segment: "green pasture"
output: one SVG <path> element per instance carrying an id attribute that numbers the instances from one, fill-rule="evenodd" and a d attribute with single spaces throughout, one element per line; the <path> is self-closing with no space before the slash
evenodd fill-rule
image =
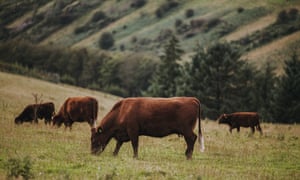
<path id="1" fill-rule="evenodd" d="M 139 158 L 134 160 L 131 144 L 127 143 L 123 145 L 117 157 L 112 155 L 115 144 L 113 139 L 100 156 L 90 155 L 90 129 L 87 123 L 74 123 L 72 131 L 63 129 L 65 127 L 57 128 L 47 126 L 41 121 L 37 124 L 25 123 L 21 125 L 14 125 L 14 117 L 20 113 L 25 105 L 34 102 L 33 93 L 41 95 L 42 101 L 53 101 L 57 111 L 66 98 L 72 96 L 82 96 L 89 95 L 97 98 L 100 106 L 98 122 L 120 98 L 99 92 L 60 84 L 54 84 L 34 79 L 0 72 L 0 175 L 0 179 L 5 179 L 10 171 L 9 163 L 13 159 L 22 160 L 26 159 L 30 161 L 29 171 L 35 179 L 181 179 L 298 179 L 300 175 L 300 126 L 296 124 L 287 125 L 262 123 L 263 135 L 256 133 L 252 136 L 249 129 L 242 128 L 239 134 L 235 131 L 230 135 L 227 127 L 210 120 L 201 120 L 205 141 L 205 152 L 201 153 L 198 141 L 196 142 L 192 161 L 186 160 L 184 153 L 186 146 L 183 138 L 173 135 L 163 138 L 140 137 Z"/>

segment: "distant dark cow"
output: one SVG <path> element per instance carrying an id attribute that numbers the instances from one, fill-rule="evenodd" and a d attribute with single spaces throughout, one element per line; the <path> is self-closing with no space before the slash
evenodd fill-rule
<path id="1" fill-rule="evenodd" d="M 190 97 L 176 97 L 172 98 L 127 98 L 116 103 L 109 113 L 104 117 L 98 127 L 92 129 L 91 142 L 91 153 L 96 154 L 101 153 L 112 138 L 116 139 L 117 143 L 113 154 L 117 155 L 122 144 L 125 142 L 131 141 L 135 158 L 138 158 L 138 140 L 140 135 L 156 137 L 162 137 L 173 134 L 183 135 L 187 145 L 187 148 L 185 154 L 187 159 L 191 159 L 197 135 L 193 131 L 197 121 L 197 117 L 199 119 L 198 128 L 199 142 L 201 146 L 201 151 L 204 151 L 204 140 L 201 132 L 200 113 L 200 103 L 198 99 Z"/>
<path id="2" fill-rule="evenodd" d="M 218 118 L 219 124 L 228 124 L 230 128 L 229 131 L 232 132 L 232 129 L 237 128 L 238 133 L 240 131 L 240 127 L 251 127 L 252 133 L 256 132 L 255 131 L 255 126 L 259 132 L 262 134 L 262 130 L 260 126 L 259 119 L 259 115 L 255 112 L 235 112 L 237 113 L 227 114 L 223 114 Z"/>
<path id="3" fill-rule="evenodd" d="M 30 122 L 34 121 L 36 124 L 38 121 L 38 119 L 45 119 L 45 124 L 51 124 L 52 119 L 52 115 L 53 117 L 55 111 L 54 104 L 51 102 L 46 102 L 48 103 L 35 104 L 31 104 L 26 106 L 24 110 L 22 111 L 20 115 L 15 118 L 15 123 L 18 124 L 25 122 Z M 36 115 L 35 113 L 36 110 Z"/>
<path id="4" fill-rule="evenodd" d="M 76 122 L 88 122 L 88 123 L 91 127 L 91 128 L 96 126 L 97 115 L 98 111 L 98 102 L 95 98 L 89 97 L 71 97 L 73 98 L 68 98 L 64 103 L 60 109 L 60 111 L 54 116 L 53 121 L 53 125 L 57 125 L 59 128 L 64 122 L 65 128 L 69 127 L 71 129 L 73 123 Z"/>

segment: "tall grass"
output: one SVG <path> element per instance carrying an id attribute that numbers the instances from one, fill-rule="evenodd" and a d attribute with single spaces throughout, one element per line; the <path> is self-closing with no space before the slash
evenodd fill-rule
<path id="1" fill-rule="evenodd" d="M 261 137 L 258 132 L 251 136 L 250 129 L 242 128 L 239 134 L 235 131 L 230 135 L 227 126 L 219 125 L 215 121 L 206 120 L 202 121 L 203 132 L 205 137 L 206 152 L 201 153 L 199 143 L 196 142 L 192 161 L 186 160 L 184 153 L 186 146 L 184 139 L 175 135 L 162 138 L 140 137 L 139 142 L 139 158 L 134 160 L 131 144 L 126 142 L 122 147 L 118 156 L 114 157 L 112 153 L 116 142 L 112 140 L 101 155 L 95 156 L 90 154 L 90 130 L 88 124 L 74 123 L 72 131 L 47 126 L 43 123 L 35 124 L 26 123 L 21 125 L 15 125 L 13 119 L 21 111 L 22 105 L 33 101 L 30 92 L 43 93 L 44 100 L 53 100 L 58 108 L 66 97 L 77 95 L 89 95 L 97 97 L 101 107 L 99 121 L 119 98 L 92 91 L 68 86 L 52 84 L 37 80 L 4 73 L 0 73 L 0 107 L 1 111 L 0 118 L 0 179 L 6 178 L 8 172 L 4 165 L 11 159 L 22 159 L 29 157 L 31 164 L 31 172 L 36 179 L 242 179 L 297 179 L 300 174 L 300 166 L 299 162 L 300 156 L 300 125 L 293 125 L 270 124 L 262 123 L 264 133 Z"/>

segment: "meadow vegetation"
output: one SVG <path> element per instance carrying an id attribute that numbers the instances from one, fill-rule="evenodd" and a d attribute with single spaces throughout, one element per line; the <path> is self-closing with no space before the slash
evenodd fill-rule
<path id="1" fill-rule="evenodd" d="M 205 140 L 206 149 L 204 153 L 199 152 L 200 144 L 196 142 L 192 161 L 187 161 L 184 155 L 185 147 L 184 138 L 174 135 L 163 138 L 140 137 L 139 158 L 134 160 L 131 144 L 127 143 L 122 147 L 118 156 L 114 158 L 112 154 L 116 141 L 111 141 L 105 151 L 99 156 L 90 155 L 90 130 L 88 124 L 75 123 L 71 131 L 47 126 L 41 121 L 37 124 L 25 123 L 21 125 L 14 125 L 14 118 L 26 104 L 35 102 L 31 93 L 43 94 L 43 101 L 53 101 L 58 109 L 67 97 L 72 96 L 90 95 L 97 98 L 100 104 L 98 122 L 105 115 L 119 98 L 114 96 L 76 87 L 60 84 L 54 84 L 30 78 L 0 72 L 1 87 L 0 92 L 0 107 L 1 111 L 0 118 L 0 179 L 5 179 L 13 169 L 6 165 L 12 164 L 27 175 L 36 179 L 242 179 L 297 179 L 300 175 L 299 159 L 300 155 L 300 126 L 296 124 L 285 125 L 281 124 L 262 123 L 263 134 L 261 137 L 258 132 L 251 136 L 250 129 L 242 128 L 239 134 L 235 131 L 230 135 L 227 126 L 220 125 L 213 121 L 206 119 L 201 121 Z"/>

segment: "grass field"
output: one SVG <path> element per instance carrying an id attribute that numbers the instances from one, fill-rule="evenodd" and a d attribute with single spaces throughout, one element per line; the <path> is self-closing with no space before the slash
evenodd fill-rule
<path id="1" fill-rule="evenodd" d="M 200 145 L 196 142 L 192 161 L 186 161 L 184 154 L 186 146 L 183 138 L 173 135 L 163 138 L 140 137 L 139 158 L 134 160 L 130 143 L 125 143 L 117 157 L 113 157 L 112 153 L 115 145 L 115 140 L 111 141 L 105 151 L 99 156 L 90 155 L 90 130 L 88 124 L 74 123 L 72 131 L 45 126 L 41 120 L 38 125 L 27 123 L 20 125 L 14 125 L 14 118 L 22 109 L 25 105 L 34 102 L 32 93 L 42 94 L 43 101 L 54 101 L 57 110 L 68 96 L 76 96 L 89 95 L 97 98 L 100 104 L 98 121 L 100 120 L 119 98 L 98 92 L 59 84 L 53 84 L 38 80 L 0 72 L 0 175 L 0 179 L 5 179 L 8 171 L 7 166 L 9 160 L 28 158 L 33 165 L 29 168 L 36 179 L 300 179 L 300 125 L 293 124 L 289 125 L 261 123 L 264 135 L 260 136 L 258 132 L 250 136 L 250 129 L 242 128 L 240 134 L 235 131 L 230 135 L 227 127 L 210 120 L 202 120 L 202 124 L 206 149 L 204 153 L 199 152 Z"/>

